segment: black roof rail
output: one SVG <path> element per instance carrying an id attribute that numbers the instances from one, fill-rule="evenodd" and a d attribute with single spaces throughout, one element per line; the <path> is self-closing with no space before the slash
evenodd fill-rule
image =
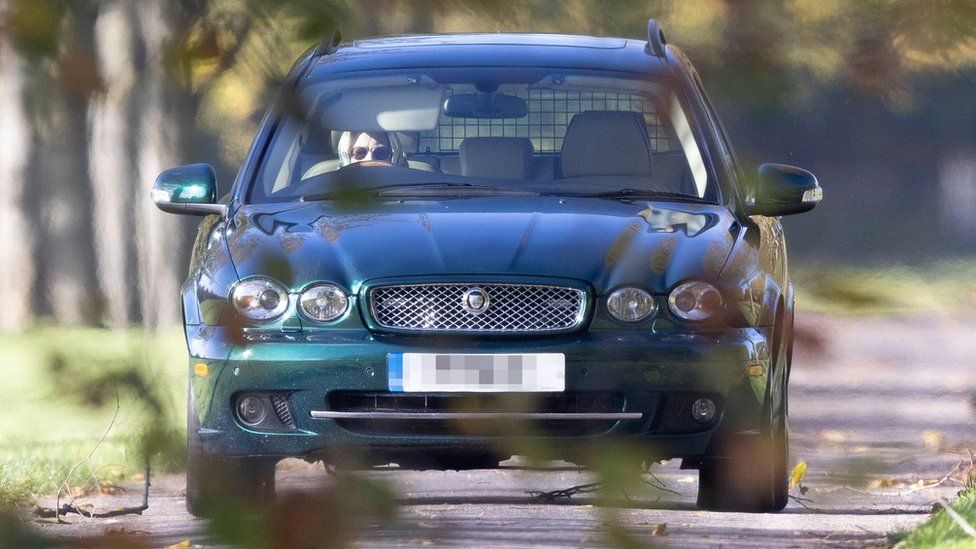
<path id="1" fill-rule="evenodd" d="M 341 40 L 341 32 L 337 29 L 329 34 L 326 34 L 322 39 L 315 47 L 312 54 L 313 57 L 317 57 L 323 55 L 327 55 L 335 51 Z"/>
<path id="2" fill-rule="evenodd" d="M 647 27 L 647 39 L 646 51 L 656 57 L 664 58 L 666 54 L 666 47 L 667 41 L 659 23 L 654 19 L 649 19 Z"/>

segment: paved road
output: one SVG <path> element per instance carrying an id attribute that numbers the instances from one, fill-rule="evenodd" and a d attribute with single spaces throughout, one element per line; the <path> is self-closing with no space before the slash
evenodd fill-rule
<path id="1" fill-rule="evenodd" d="M 921 489 L 917 483 L 939 480 L 961 460 L 967 447 L 976 448 L 976 318 L 950 319 L 835 318 L 808 314 L 796 319 L 801 332 L 821 335 L 822 346 L 805 336 L 798 346 L 792 381 L 791 408 L 793 459 L 808 462 L 805 501 L 794 501 L 780 514 L 760 515 L 702 512 L 694 508 L 697 478 L 671 461 L 653 469 L 660 480 L 678 495 L 662 491 L 642 493 L 622 508 L 614 509 L 615 519 L 635 536 L 651 544 L 745 546 L 870 546 L 884 543 L 886 534 L 910 528 L 926 519 L 935 499 L 951 497 L 961 488 L 951 481 Z M 412 472 L 389 470 L 369 474 L 395 486 L 403 498 L 397 522 L 362 525 L 359 543 L 365 546 L 417 545 L 514 546 L 582 546 L 607 544 L 607 509 L 598 507 L 584 494 L 557 504 L 534 504 L 525 491 L 548 491 L 590 482 L 590 475 L 568 467 L 550 472 L 513 468 L 468 472 Z M 95 520 L 72 518 L 72 525 L 36 524 L 47 533 L 72 537 L 121 532 L 149 535 L 152 545 L 165 545 L 188 540 L 196 544 L 210 544 L 200 521 L 193 520 L 183 509 L 181 476 L 155 478 L 149 510 L 144 515 Z M 321 469 L 289 461 L 278 469 L 279 488 L 289 491 L 315 490 L 329 481 Z M 126 495 L 91 499 L 100 509 L 113 508 L 138 499 L 136 488 Z"/>

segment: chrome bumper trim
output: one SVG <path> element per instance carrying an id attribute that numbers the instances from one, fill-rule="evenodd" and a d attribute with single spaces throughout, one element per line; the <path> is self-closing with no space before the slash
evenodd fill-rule
<path id="1" fill-rule="evenodd" d="M 319 419 L 364 419 L 397 420 L 564 420 L 637 420 L 643 418 L 643 413 L 637 412 L 603 413 L 535 413 L 479 412 L 370 412 L 313 410 L 309 413 L 312 418 Z"/>

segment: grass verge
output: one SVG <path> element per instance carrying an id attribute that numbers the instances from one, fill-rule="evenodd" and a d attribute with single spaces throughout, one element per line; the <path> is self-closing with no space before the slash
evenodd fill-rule
<path id="1" fill-rule="evenodd" d="M 97 385 L 101 376 L 133 373 L 146 382 L 146 390 L 162 402 L 169 430 L 177 431 L 185 424 L 186 365 L 185 344 L 179 330 L 171 330 L 155 335 L 148 335 L 140 331 L 116 331 L 86 328 L 40 327 L 19 333 L 0 334 L 0 441 L 0 505 L 24 503 L 38 495 L 56 493 L 73 466 L 81 462 L 67 485 L 73 492 L 98 490 L 112 491 L 119 482 L 139 479 L 144 467 L 141 451 L 149 415 L 141 395 L 124 389 L 117 393 L 114 387 Z M 152 463 L 155 471 L 177 470 L 182 466 L 181 447 L 174 447 Z M 170 437 L 174 442 L 183 438 L 181 432 Z"/>
<path id="2" fill-rule="evenodd" d="M 976 540 L 965 532 L 946 512 L 939 510 L 930 519 L 904 537 L 898 546 L 906 547 L 976 548 Z M 976 485 L 964 491 L 952 504 L 953 509 L 972 526 L 976 527 Z"/>
<path id="3" fill-rule="evenodd" d="M 801 265 L 791 268 L 791 274 L 797 289 L 797 305 L 804 310 L 845 315 L 896 315 L 926 313 L 944 314 L 976 309 L 976 260 L 954 260 L 934 263 L 924 266 L 897 266 L 871 267 L 857 266 Z"/>

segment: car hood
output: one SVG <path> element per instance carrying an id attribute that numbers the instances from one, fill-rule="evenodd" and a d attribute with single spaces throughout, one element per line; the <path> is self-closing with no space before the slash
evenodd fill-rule
<path id="1" fill-rule="evenodd" d="M 623 200 L 499 196 L 440 200 L 406 200 L 371 204 L 369 208 L 352 211 L 333 201 L 248 206 L 238 207 L 226 230 L 228 247 L 239 277 L 271 276 L 295 291 L 314 281 L 330 281 L 357 293 L 362 284 L 376 279 L 460 277 L 482 282 L 497 277 L 528 278 L 532 277 L 565 278 L 588 282 L 599 295 L 620 285 L 638 285 L 660 293 L 689 278 L 715 280 L 728 258 L 739 226 L 727 208 L 711 205 Z"/>

